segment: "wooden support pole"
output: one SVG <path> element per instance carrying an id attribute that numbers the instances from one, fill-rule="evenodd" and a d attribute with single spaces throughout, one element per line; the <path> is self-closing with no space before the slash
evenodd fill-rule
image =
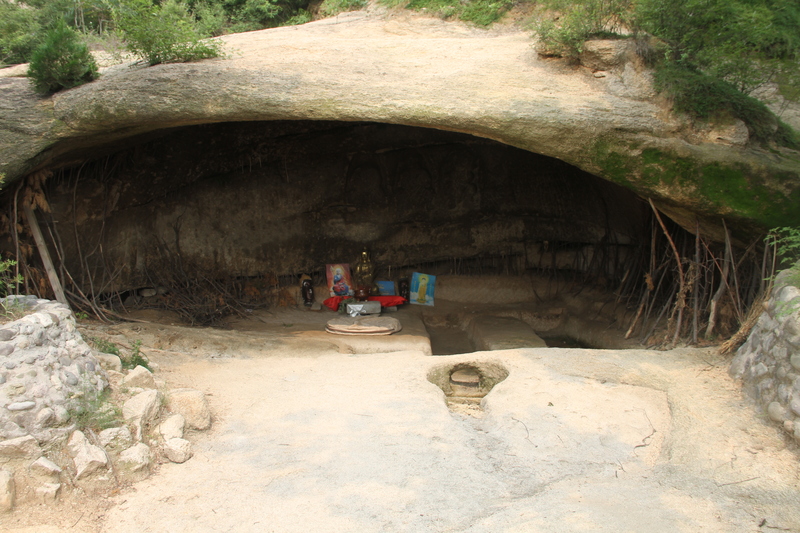
<path id="1" fill-rule="evenodd" d="M 23 210 L 27 219 L 39 252 L 57 301 L 69 306 L 67 299 L 53 264 L 43 236 L 32 208 L 23 202 Z"/>

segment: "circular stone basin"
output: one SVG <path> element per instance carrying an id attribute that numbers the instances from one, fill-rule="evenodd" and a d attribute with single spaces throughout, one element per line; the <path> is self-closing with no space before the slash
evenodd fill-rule
<path id="1" fill-rule="evenodd" d="M 442 389 L 446 396 L 448 403 L 460 400 L 468 400 L 474 402 L 487 395 L 496 384 L 506 379 L 509 374 L 507 369 L 499 363 L 490 361 L 475 361 L 459 363 L 439 365 L 430 370 L 428 374 L 428 380 Z"/>
<path id="2" fill-rule="evenodd" d="M 462 397 L 483 397 L 489 391 L 483 391 L 480 386 L 481 376 L 480 372 L 474 368 L 462 368 L 453 372 L 450 376 L 451 396 Z"/>

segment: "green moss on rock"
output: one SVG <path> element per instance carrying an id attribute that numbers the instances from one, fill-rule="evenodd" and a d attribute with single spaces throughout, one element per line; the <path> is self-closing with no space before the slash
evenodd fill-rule
<path id="1" fill-rule="evenodd" d="M 780 226 L 794 226 L 800 224 L 800 175 L 791 171 L 763 173 L 741 162 L 724 163 L 719 161 L 707 163 L 654 148 L 640 149 L 632 144 L 619 151 L 606 142 L 599 142 L 594 149 L 595 161 L 601 170 L 601 176 L 633 190 L 643 196 L 678 201 L 705 215 L 723 215 L 733 218 L 751 221 L 765 228 Z"/>

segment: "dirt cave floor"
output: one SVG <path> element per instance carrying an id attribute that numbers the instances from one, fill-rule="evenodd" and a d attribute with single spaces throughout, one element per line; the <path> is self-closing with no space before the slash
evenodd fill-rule
<path id="1" fill-rule="evenodd" d="M 800 531 L 798 448 L 762 417 L 726 373 L 728 361 L 713 348 L 664 351 L 521 348 L 432 357 L 424 324 L 403 309 L 392 315 L 403 322 L 404 331 L 387 337 L 338 337 L 322 331 L 334 312 L 294 310 L 258 312 L 226 329 L 193 329 L 162 322 L 82 325 L 84 336 L 101 335 L 125 347 L 141 339 L 143 353 L 154 363 L 156 376 L 171 387 L 186 386 L 206 391 L 215 423 L 209 432 L 191 434 L 195 456 L 183 464 L 160 464 L 151 478 L 103 496 L 68 494 L 55 506 L 27 505 L 2 518 L 4 531 L 199 532 L 397 532 L 590 532 L 719 532 Z M 427 379 L 434 370 L 461 363 L 502 367 L 509 373 L 473 410 L 449 409 L 442 390 Z"/>

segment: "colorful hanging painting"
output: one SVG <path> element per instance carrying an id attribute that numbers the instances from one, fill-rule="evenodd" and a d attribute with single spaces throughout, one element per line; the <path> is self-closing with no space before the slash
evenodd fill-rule
<path id="1" fill-rule="evenodd" d="M 434 306 L 434 296 L 436 276 L 414 272 L 412 276 L 410 288 L 410 303 L 414 304 Z"/>
<path id="2" fill-rule="evenodd" d="M 336 296 L 352 296 L 354 293 L 353 284 L 351 276 L 349 264 L 328 264 L 326 267 L 326 273 L 329 291 L 331 297 Z"/>

